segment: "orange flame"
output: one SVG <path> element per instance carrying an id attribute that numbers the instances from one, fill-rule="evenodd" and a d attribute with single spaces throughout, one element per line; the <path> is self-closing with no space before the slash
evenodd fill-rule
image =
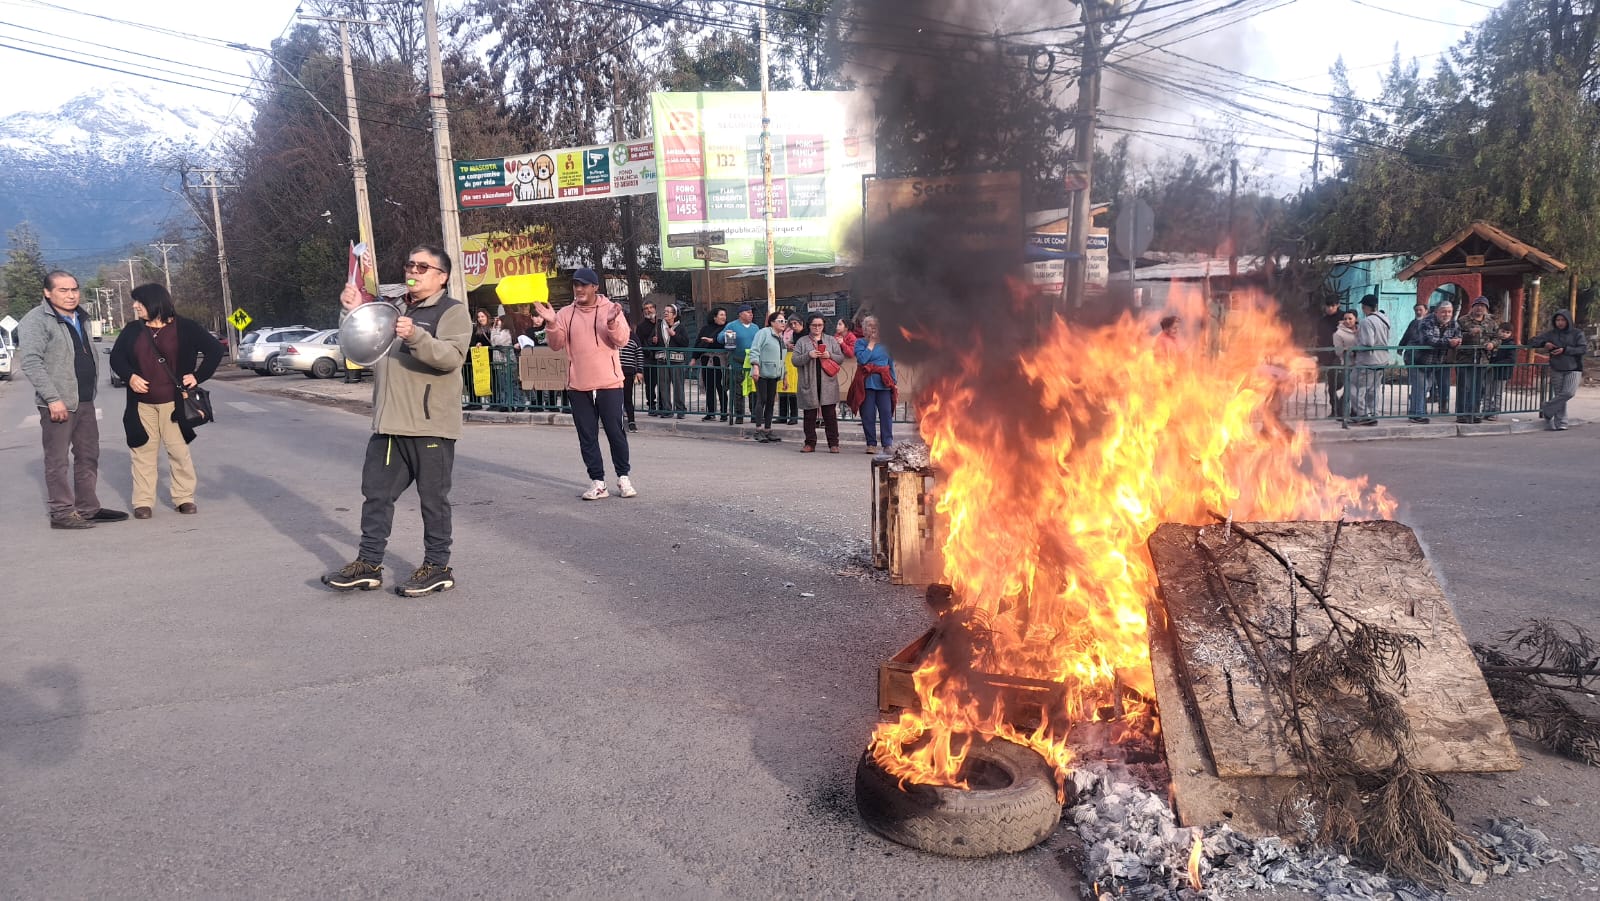
<path id="1" fill-rule="evenodd" d="M 968 747 L 975 739 L 999 737 L 1033 747 L 1065 776 L 1072 761 L 1067 732 L 1111 702 L 1115 677 L 1152 698 L 1145 605 L 1157 586 L 1144 542 L 1164 522 L 1206 524 L 1218 514 L 1245 520 L 1332 519 L 1347 515 L 1388 517 L 1395 505 L 1383 488 L 1332 474 L 1305 429 L 1284 425 L 1274 410 L 1286 385 L 1315 375 L 1268 298 L 1237 298 L 1221 323 L 1193 296 L 1174 304 L 1186 323 L 1204 323 L 1176 343 L 1151 339 L 1149 324 L 1129 317 L 1092 330 L 1056 321 L 1007 373 L 982 372 L 982 348 L 944 347 L 954 362 L 920 392 L 920 428 L 943 480 L 937 509 L 949 526 L 943 549 L 943 576 L 958 598 L 936 648 L 913 675 L 921 708 L 877 727 L 870 746 L 876 763 L 905 782 L 964 786 L 959 772 Z M 1063 687 L 1034 723 L 1022 727 L 989 676 L 1043 680 Z M 1023 396 L 997 396 L 996 384 Z"/>
<path id="2" fill-rule="evenodd" d="M 1201 837 L 1201 830 L 1195 828 L 1193 844 L 1189 855 L 1188 866 L 1188 878 L 1190 888 L 1197 892 L 1203 891 L 1201 876 L 1202 846 Z"/>

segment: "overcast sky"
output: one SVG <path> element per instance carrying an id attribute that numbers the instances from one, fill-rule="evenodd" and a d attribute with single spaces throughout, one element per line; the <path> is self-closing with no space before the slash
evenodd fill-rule
<path id="1" fill-rule="evenodd" d="M 123 0 L 0 0 L 0 70 L 9 74 L 7 91 L 0 92 L 0 116 L 24 109 L 48 110 L 108 79 L 125 80 L 173 105 L 197 105 L 223 114 L 240 111 L 235 98 L 251 71 L 252 55 L 224 46 L 231 41 L 264 47 L 291 27 L 298 5 L 292 0 L 169 0 L 134 4 Z M 1426 72 L 1440 54 L 1489 13 L 1487 0 L 1438 0 L 1424 5 L 1407 0 L 1254 0 L 1245 8 L 1266 9 L 1242 23 L 1169 48 L 1249 73 L 1322 93 L 1330 89 L 1327 69 L 1342 54 L 1359 91 L 1372 94 L 1398 43 L 1403 57 L 1420 57 Z M 1150 97 L 1153 107 L 1107 92 L 1103 108 L 1176 123 L 1211 118 L 1209 111 L 1179 97 Z M 1292 183 L 1309 171 L 1310 157 L 1304 153 L 1275 154 L 1262 166 L 1277 180 Z M 112 72 L 37 54 L 42 53 L 208 86 L 209 92 Z M 1299 146 L 1266 128 L 1243 139 L 1265 146 Z M 1315 112 L 1285 107 L 1275 111 L 1299 121 L 1314 120 Z M 1183 147 L 1182 139 L 1165 138 L 1151 141 L 1156 152 Z M 1197 0 L 1196 10 L 1223 4 L 1223 0 Z M 1173 127 L 1147 121 L 1143 127 L 1177 133 Z M 1302 104 L 1316 105 L 1316 98 L 1300 97 Z M 1162 60 L 1159 52 L 1144 59 Z"/>

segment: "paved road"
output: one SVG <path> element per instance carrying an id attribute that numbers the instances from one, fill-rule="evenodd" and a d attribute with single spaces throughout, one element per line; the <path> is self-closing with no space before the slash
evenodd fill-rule
<path id="1" fill-rule="evenodd" d="M 1067 836 L 1006 860 L 964 862 L 919 855 L 866 834 L 852 810 L 851 771 L 875 717 L 875 666 L 924 627 L 917 593 L 866 577 L 852 561 L 865 549 L 868 468 L 864 455 L 798 455 L 797 448 L 640 433 L 634 444 L 640 499 L 584 503 L 574 435 L 566 428 L 474 424 L 460 445 L 455 494 L 457 591 L 408 602 L 387 593 L 328 594 L 316 576 L 353 556 L 365 417 L 236 381 L 217 384 L 220 421 L 193 445 L 201 474 L 200 516 L 183 518 L 159 506 L 155 518 L 72 533 L 46 529 L 36 428 L 26 384 L 0 383 L 0 527 L 8 564 L 0 629 L 0 896 L 243 895 L 666 897 L 1047 897 L 1076 893 Z M 1397 487 L 1477 638 L 1528 610 L 1559 612 L 1600 628 L 1591 605 L 1597 571 L 1582 524 L 1595 521 L 1594 460 L 1600 428 L 1558 434 L 1338 446 L 1332 450 L 1341 469 L 1370 471 Z M 1467 816 L 1539 813 L 1568 845 L 1593 821 L 1593 791 L 1561 791 L 1575 776 L 1535 753 L 1535 772 L 1482 780 Z M 103 400 L 104 502 L 126 506 L 129 479 L 119 392 Z M 409 495 L 398 513 L 389 577 L 420 560 L 420 523 Z M 1548 812 L 1517 803 L 1525 779 L 1555 802 Z"/>

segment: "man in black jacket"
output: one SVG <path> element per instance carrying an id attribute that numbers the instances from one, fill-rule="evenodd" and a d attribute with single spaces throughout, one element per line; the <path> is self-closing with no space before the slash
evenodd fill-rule
<path id="1" fill-rule="evenodd" d="M 1548 430 L 1568 430 L 1567 402 L 1575 395 L 1582 380 L 1583 358 L 1587 352 L 1587 339 L 1581 330 L 1572 325 L 1571 319 L 1565 311 L 1556 311 L 1551 317 L 1551 329 L 1535 337 L 1529 344 L 1548 353 L 1551 373 L 1551 398 L 1540 407 L 1540 418 L 1546 420 Z"/>
<path id="2" fill-rule="evenodd" d="M 1338 329 L 1343 316 L 1338 298 L 1330 297 L 1324 300 L 1323 314 L 1316 324 L 1317 332 L 1315 336 L 1317 361 L 1323 372 L 1331 418 L 1338 418 L 1340 409 L 1340 397 L 1345 385 L 1345 371 L 1340 365 L 1340 361 L 1333 349 L 1333 336 Z"/>

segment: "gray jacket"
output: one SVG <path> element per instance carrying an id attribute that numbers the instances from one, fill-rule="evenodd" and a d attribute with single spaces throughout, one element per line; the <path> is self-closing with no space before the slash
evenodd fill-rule
<path id="1" fill-rule="evenodd" d="M 1390 346 L 1390 323 L 1385 313 L 1379 308 L 1362 318 L 1357 330 L 1356 339 L 1357 346 L 1376 349 L 1356 350 L 1354 362 L 1357 366 L 1384 367 L 1391 363 Z"/>
<path id="2" fill-rule="evenodd" d="M 808 332 L 796 341 L 790 358 L 798 373 L 797 396 L 798 408 L 802 410 L 816 409 L 825 406 L 837 404 L 840 399 L 840 387 L 837 374 L 832 377 L 820 371 L 820 360 L 809 357 L 815 343 Z M 834 364 L 842 364 L 846 358 L 837 340 L 826 334 L 822 336 L 823 344 Z"/>
<path id="3" fill-rule="evenodd" d="M 17 327 L 17 347 L 22 374 L 34 385 L 36 406 L 43 407 L 58 401 L 64 403 L 68 411 L 76 412 L 80 394 L 74 359 L 74 343 L 70 332 L 71 326 L 57 314 L 46 300 L 25 314 Z M 96 353 L 93 360 L 98 374 L 100 361 Z M 91 400 L 98 386 L 98 380 L 90 389 Z"/>

